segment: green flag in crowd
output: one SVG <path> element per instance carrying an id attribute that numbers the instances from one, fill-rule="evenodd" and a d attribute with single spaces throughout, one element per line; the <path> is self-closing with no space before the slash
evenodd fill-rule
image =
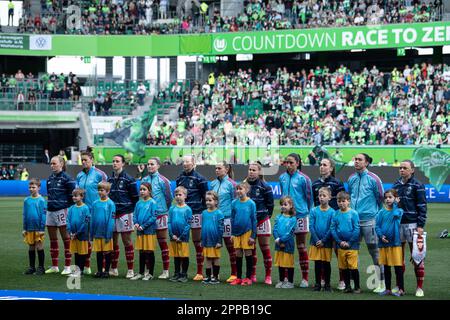
<path id="1" fill-rule="evenodd" d="M 153 120 L 153 116 L 150 112 L 146 112 L 146 113 L 131 124 L 129 137 L 123 143 L 123 147 L 128 151 L 140 157 L 145 157 L 145 150 L 147 135 Z"/>
<path id="2" fill-rule="evenodd" d="M 440 149 L 436 148 L 420 147 L 414 151 L 413 156 L 413 161 L 417 167 L 419 167 L 427 178 L 429 178 L 430 182 L 436 189 L 439 192 L 446 179 L 450 173 L 450 154 L 448 154 L 444 151 Z"/>

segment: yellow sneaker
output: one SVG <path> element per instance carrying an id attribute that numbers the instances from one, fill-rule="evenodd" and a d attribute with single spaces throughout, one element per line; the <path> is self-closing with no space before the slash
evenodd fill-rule
<path id="1" fill-rule="evenodd" d="M 231 275 L 226 281 L 227 283 L 231 283 L 232 282 L 236 279 L 237 279 L 237 276 L 233 275 Z"/>
<path id="2" fill-rule="evenodd" d="M 204 279 L 202 274 L 196 274 L 196 276 L 192 279 L 195 281 L 202 281 Z"/>

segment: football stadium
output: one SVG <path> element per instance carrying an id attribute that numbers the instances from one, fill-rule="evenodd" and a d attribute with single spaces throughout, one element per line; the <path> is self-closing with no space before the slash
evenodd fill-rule
<path id="1" fill-rule="evenodd" d="M 0 5 L 0 225 L 1 245 L 0 300 L 221 300 L 226 301 L 265 300 L 436 300 L 449 299 L 450 223 L 450 0 L 1 0 Z"/>

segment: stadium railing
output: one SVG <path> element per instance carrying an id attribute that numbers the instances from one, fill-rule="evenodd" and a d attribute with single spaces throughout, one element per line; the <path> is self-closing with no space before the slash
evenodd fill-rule
<path id="1" fill-rule="evenodd" d="M 71 100 L 48 100 L 38 99 L 34 101 L 26 100 L 20 103 L 15 99 L 0 99 L 0 111 L 70 111 L 74 109 L 79 103 L 79 102 Z"/>

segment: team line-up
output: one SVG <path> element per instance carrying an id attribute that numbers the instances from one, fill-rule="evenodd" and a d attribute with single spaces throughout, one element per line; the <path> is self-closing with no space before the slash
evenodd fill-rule
<path id="1" fill-rule="evenodd" d="M 65 160 L 59 156 L 52 157 L 50 165 L 52 173 L 47 181 L 48 201 L 39 194 L 40 184 L 39 179 L 31 179 L 29 185 L 30 196 L 23 201 L 23 239 L 29 246 L 29 267 L 24 273 L 40 275 L 59 272 L 58 231 L 64 243 L 65 266 L 61 274 L 79 277 L 83 274 L 91 274 L 90 261 L 91 251 L 96 252 L 97 266 L 96 278 L 119 277 L 118 264 L 120 251 L 119 234 L 124 246 L 128 271 L 125 277 L 132 280 L 151 280 L 154 274 L 156 242 L 162 252 L 163 272 L 158 278 L 178 282 L 188 282 L 189 254 L 189 240 L 191 236 L 195 248 L 197 269 L 193 280 L 208 284 L 219 284 L 221 249 L 224 244 L 229 254 L 232 275 L 225 281 L 231 285 L 249 286 L 256 282 L 257 243 L 263 255 L 265 271 L 264 284 L 272 285 L 272 254 L 270 248 L 270 236 L 274 236 L 275 250 L 274 261 L 279 270 L 279 280 L 275 287 L 285 289 L 294 288 L 294 251 L 297 246 L 302 277 L 300 288 L 309 287 L 309 261 L 314 261 L 315 284 L 312 290 L 331 292 L 331 260 L 333 248 L 338 260 L 339 274 L 338 289 L 348 293 L 361 293 L 357 260 L 361 242 L 363 238 L 374 265 L 380 267 L 379 286 L 373 291 L 382 295 L 404 296 L 405 246 L 408 241 L 417 281 L 416 296 L 423 297 L 425 227 L 427 208 L 424 185 L 414 178 L 414 164 L 409 159 L 401 162 L 398 179 L 390 190 L 384 192 L 381 179 L 367 169 L 372 161 L 368 154 L 356 154 L 355 159 L 355 173 L 348 178 L 348 192 L 345 191 L 343 183 L 334 177 L 335 165 L 332 159 L 323 159 L 320 164 L 320 178 L 313 183 L 301 170 L 301 157 L 293 152 L 285 158 L 286 172 L 280 176 L 281 195 L 281 212 L 275 217 L 273 231 L 270 220 L 274 209 L 274 201 L 271 187 L 265 182 L 260 162 L 250 163 L 247 177 L 239 184 L 233 181 L 233 167 L 225 162 L 217 164 L 215 170 L 217 178 L 211 182 L 211 191 L 206 179 L 195 170 L 195 159 L 191 156 L 183 157 L 183 172 L 177 177 L 174 198 L 171 193 L 169 180 L 159 173 L 160 158 L 148 159 L 148 176 L 143 178 L 138 192 L 135 179 L 124 171 L 125 159 L 121 154 L 113 157 L 113 172 L 110 177 L 95 167 L 92 149 L 81 152 L 83 169 L 74 181 L 65 171 Z M 43 245 L 45 226 L 49 232 L 52 267 L 45 270 Z M 134 272 L 134 249 L 139 252 L 139 272 Z M 169 275 L 169 257 L 173 257 L 174 273 Z M 391 265 L 396 274 L 396 286 L 392 288 Z M 134 246 L 131 235 L 134 230 L 137 234 Z M 72 254 L 75 260 L 76 268 L 71 268 Z M 203 272 L 204 257 L 206 261 L 205 276 Z M 310 232 L 309 250 L 306 242 Z M 243 260 L 247 268 L 243 275 Z M 35 266 L 37 252 L 39 267 Z"/>

